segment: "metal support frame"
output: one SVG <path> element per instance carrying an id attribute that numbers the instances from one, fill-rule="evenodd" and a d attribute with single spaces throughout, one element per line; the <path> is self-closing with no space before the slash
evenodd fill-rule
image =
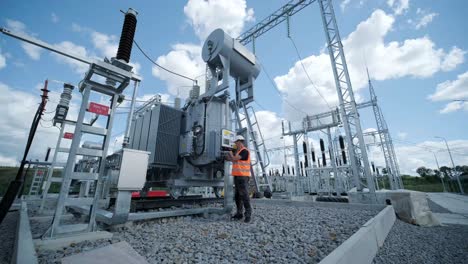
<path id="1" fill-rule="evenodd" d="M 69 52 L 56 47 L 52 45 L 37 39 L 18 32 L 13 32 L 5 28 L 0 28 L 0 32 L 4 34 L 23 41 L 31 44 L 48 50 L 89 65 L 97 65 L 100 69 L 102 71 L 100 75 L 105 74 L 106 71 L 111 71 L 119 74 L 122 79 L 121 80 L 126 79 L 126 76 L 130 75 L 130 79 L 134 81 L 140 81 L 141 77 L 133 73 L 129 72 L 109 63 L 95 60 L 95 59 L 88 58 L 75 54 Z M 128 83 L 124 86 L 119 86 L 118 88 L 121 93 Z M 118 83 L 122 83 L 120 80 Z"/>
<path id="2" fill-rule="evenodd" d="M 293 143 L 294 157 L 296 173 L 297 176 L 302 176 L 301 173 L 299 162 L 298 142 L 298 136 L 297 134 L 293 134 Z"/>
<path id="3" fill-rule="evenodd" d="M 374 90 L 372 83 L 368 75 L 369 90 L 371 99 L 371 101 L 375 103 L 372 105 L 377 127 L 377 131 L 379 136 L 382 150 L 387 168 L 387 172 L 390 184 L 390 188 L 393 190 L 398 189 L 402 189 L 403 187 L 401 179 L 400 174 L 398 163 L 395 152 L 391 136 L 387 125 L 381 110 L 377 103 L 377 97 Z"/>
<path id="4" fill-rule="evenodd" d="M 337 90 L 339 102 L 339 106 L 343 124 L 345 131 L 348 148 L 349 160 L 356 187 L 358 191 L 362 191 L 364 185 L 361 181 L 361 177 L 366 178 L 367 187 L 371 193 L 375 192 L 375 188 L 370 169 L 359 116 L 348 70 L 342 43 L 337 24 L 333 7 L 331 0 L 318 0 L 319 4 L 331 62 Z"/>
<path id="5" fill-rule="evenodd" d="M 265 33 L 279 24 L 286 20 L 291 16 L 295 14 L 314 2 L 317 0 L 292 0 L 280 8 L 271 15 L 261 21 L 248 30 L 241 34 L 237 39 L 240 43 L 245 45 L 251 42 L 254 42 L 255 38 L 256 38 Z"/>
<path id="6" fill-rule="evenodd" d="M 330 157 L 330 162 L 333 168 L 334 180 L 335 191 L 338 195 L 339 193 L 338 189 L 340 181 L 338 173 L 336 161 L 333 148 L 333 142 L 332 140 L 330 128 L 327 128 L 328 142 Z"/>
<path id="7" fill-rule="evenodd" d="M 86 128 L 86 124 L 84 124 L 84 120 L 90 98 L 91 91 L 99 92 L 103 92 L 100 88 L 96 88 L 93 84 L 89 82 L 94 72 L 93 66 L 91 66 L 89 71 L 82 83 L 81 88 L 83 95 L 80 109 L 76 123 L 74 133 L 66 166 L 64 172 L 56 209 L 54 215 L 53 221 L 49 233 L 50 237 L 54 237 L 63 234 L 79 232 L 90 232 L 96 230 L 95 216 L 101 192 L 103 179 L 105 175 L 105 163 L 112 130 L 113 120 L 118 98 L 120 93 L 117 91 L 109 89 L 105 94 L 111 94 L 110 112 L 108 116 L 106 127 L 100 135 L 103 139 L 102 150 L 80 148 L 81 140 L 84 133 L 91 133 Z M 86 224 L 62 225 L 61 219 L 67 206 L 73 206 L 76 205 L 90 205 L 90 210 L 89 217 Z M 85 197 L 73 198 L 69 196 L 71 180 L 84 180 L 85 185 L 90 181 L 95 181 L 95 187 L 94 196 L 90 198 Z M 77 156 L 94 156 L 99 158 L 99 165 L 97 173 L 79 173 L 75 171 L 75 164 Z M 112 78 L 112 72 L 110 72 L 108 77 Z"/>
<path id="8" fill-rule="evenodd" d="M 70 122 L 65 121 L 61 123 L 61 126 L 59 134 L 54 152 L 52 161 L 51 166 L 46 177 L 46 180 L 44 181 L 41 204 L 40 207 L 39 212 L 43 212 L 48 195 L 50 187 L 53 182 L 61 182 L 62 178 L 54 178 L 53 175 L 54 171 L 57 167 L 65 167 L 65 163 L 63 166 L 57 162 L 58 154 L 61 152 L 68 153 L 69 149 L 63 148 L 61 147 L 61 143 L 63 138 L 65 127 L 65 125 L 70 124 L 75 124 Z"/>
<path id="9" fill-rule="evenodd" d="M 40 194 L 42 184 L 47 173 L 50 168 L 49 164 L 35 164 L 33 168 L 34 172 L 28 195 L 31 198 Z"/>
<path id="10" fill-rule="evenodd" d="M 238 128 L 243 128 L 245 121 L 248 134 L 248 142 L 252 145 L 254 153 L 255 153 L 256 161 L 251 164 L 251 172 L 257 194 L 262 191 L 271 192 L 272 190 L 271 180 L 267 172 L 267 168 L 270 162 L 264 142 L 263 136 L 260 129 L 255 112 L 251 106 L 247 106 L 241 99 L 240 101 L 231 101 L 231 107 L 233 108 Z M 256 173 L 254 168 L 257 164 L 260 169 L 260 173 Z"/>
<path id="11" fill-rule="evenodd" d="M 343 123 L 345 130 L 348 149 L 348 156 L 355 184 L 358 191 L 362 191 L 364 185 L 360 178 L 367 178 L 367 186 L 370 192 L 375 192 L 375 188 L 370 169 L 365 144 L 363 139 L 362 130 L 355 100 L 347 67 L 346 61 L 338 28 L 331 0 L 318 0 L 325 33 L 334 76 L 339 99 L 339 105 Z M 292 0 L 269 16 L 244 33 L 237 38 L 242 44 L 246 44 L 252 41 L 301 10 L 315 1 L 296 1 Z"/>

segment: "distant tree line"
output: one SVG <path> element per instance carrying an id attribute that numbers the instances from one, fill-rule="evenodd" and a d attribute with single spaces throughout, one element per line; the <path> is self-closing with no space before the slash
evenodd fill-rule
<path id="1" fill-rule="evenodd" d="M 458 176 L 463 177 L 468 176 L 468 168 L 467 164 L 462 166 L 455 166 L 455 168 L 453 168 L 445 166 L 440 167 L 440 170 L 435 169 L 427 168 L 423 166 L 419 167 L 416 171 L 421 177 L 427 178 L 434 177 L 434 176 L 439 178 L 443 177 L 445 179 L 449 179 L 453 176 L 460 175 Z"/>
<path id="2" fill-rule="evenodd" d="M 454 168 L 445 166 L 440 167 L 440 169 L 433 169 L 422 166 L 415 171 L 422 177 L 405 177 L 408 182 L 412 185 L 417 185 L 419 186 L 427 184 L 434 184 L 441 183 L 442 180 L 445 183 L 447 191 L 450 192 L 461 192 L 458 183 L 456 182 L 458 174 L 459 178 L 465 193 L 467 193 L 468 187 L 468 168 L 467 164 L 462 166 L 455 166 Z M 419 178 L 419 180 L 416 179 Z"/>

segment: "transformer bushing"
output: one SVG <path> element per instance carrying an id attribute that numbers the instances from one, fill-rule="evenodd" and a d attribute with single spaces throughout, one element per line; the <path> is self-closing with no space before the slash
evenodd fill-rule
<path id="1" fill-rule="evenodd" d="M 116 58 L 119 60 L 122 60 L 128 63 L 130 59 L 135 32 L 136 30 L 137 20 L 136 15 L 137 17 L 137 13 L 133 8 L 129 8 L 125 16 L 120 39 Z"/>
<path id="2" fill-rule="evenodd" d="M 70 102 L 72 98 L 72 94 L 74 87 L 73 85 L 65 83 L 63 87 L 63 92 L 61 93 L 60 100 L 56 108 L 56 110 L 54 118 L 54 125 L 58 123 L 62 123 L 66 118 L 68 113 Z"/>

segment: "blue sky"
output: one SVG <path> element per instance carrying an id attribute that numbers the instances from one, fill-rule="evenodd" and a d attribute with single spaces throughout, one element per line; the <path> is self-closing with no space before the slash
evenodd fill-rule
<path id="1" fill-rule="evenodd" d="M 468 124 L 467 120 L 468 104 L 452 101 L 458 99 L 468 99 L 468 67 L 466 62 L 467 38 L 463 25 L 467 23 L 463 10 L 468 10 L 468 2 L 461 0 L 446 1 L 396 0 L 334 0 L 334 6 L 350 69 L 355 92 L 362 102 L 368 100 L 365 71 L 367 63 L 382 108 L 396 145 L 402 171 L 410 173 L 418 166 L 436 167 L 430 150 L 435 151 L 442 165 L 448 165 L 449 160 L 443 144 L 433 136 L 445 136 L 454 151 L 455 164 L 468 164 Z M 204 65 L 199 55 L 200 48 L 207 34 L 217 27 L 223 28 L 235 37 L 277 9 L 287 1 L 232 0 L 228 1 L 79 1 L 15 1 L 5 0 L 0 13 L 0 26 L 20 30 L 34 37 L 84 55 L 99 58 L 113 56 L 124 16 L 119 11 L 131 7 L 139 11 L 136 39 L 151 56 L 165 66 L 193 77 L 203 74 Z M 328 108 L 315 89 L 320 90 L 329 104 L 337 102 L 333 82 L 318 5 L 314 3 L 291 18 L 290 28 L 291 36 L 315 85 L 307 80 L 291 41 L 287 36 L 286 24 L 280 25 L 256 40 L 256 54 L 268 73 L 274 80 L 280 91 L 279 95 L 263 71 L 255 82 L 256 109 L 266 138 L 273 138 L 267 143 L 270 148 L 282 143 L 279 139 L 281 119 L 299 120 L 306 113 L 313 114 L 327 111 Z M 0 40 L 0 89 L 12 98 L 2 97 L 7 118 L 0 122 L 0 163 L 5 164 L 18 160 L 24 145 L 25 133 L 39 98 L 37 87 L 46 79 L 78 83 L 86 67 L 62 59 L 47 52 L 22 46 L 20 41 L 1 35 Z M 163 101 L 172 101 L 177 92 L 184 98 L 191 83 L 171 76 L 156 69 L 134 48 L 131 60 L 143 78 L 138 97 L 147 99 L 156 93 L 163 94 Z M 41 158 L 47 146 L 53 147 L 58 129 L 42 127 L 39 134 L 48 140 L 38 140 L 31 154 L 32 158 Z M 376 128 L 371 109 L 361 111 L 363 129 Z M 120 115 L 114 127 L 115 136 L 124 129 L 125 115 Z M 382 162 L 377 150 L 369 149 L 374 160 Z M 59 83 L 51 83 L 51 89 L 57 92 L 61 90 Z M 301 111 L 290 108 L 291 103 Z M 318 140 L 318 135 L 309 135 Z M 44 121 L 45 127 L 51 124 Z"/>

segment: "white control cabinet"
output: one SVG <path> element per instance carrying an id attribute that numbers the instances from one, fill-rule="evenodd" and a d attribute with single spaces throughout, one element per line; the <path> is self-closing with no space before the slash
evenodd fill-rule
<path id="1" fill-rule="evenodd" d="M 138 191 L 142 189 L 145 183 L 148 165 L 149 152 L 125 148 L 121 150 L 122 156 L 119 177 L 117 186 L 118 190 Z"/>

